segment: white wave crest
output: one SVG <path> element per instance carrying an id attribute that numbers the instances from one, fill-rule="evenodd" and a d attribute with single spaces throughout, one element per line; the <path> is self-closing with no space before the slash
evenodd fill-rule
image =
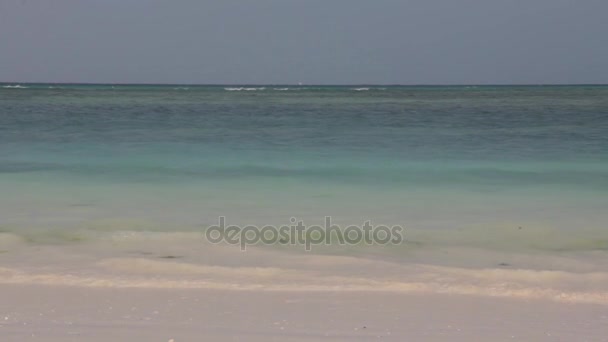
<path id="1" fill-rule="evenodd" d="M 266 89 L 265 87 L 226 87 L 228 88 L 224 88 L 224 90 L 229 91 L 262 91 Z"/>

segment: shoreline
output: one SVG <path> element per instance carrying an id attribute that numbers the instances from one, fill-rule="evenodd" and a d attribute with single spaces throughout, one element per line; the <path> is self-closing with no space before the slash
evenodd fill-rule
<path id="1" fill-rule="evenodd" d="M 190 238 L 160 239 L 152 237 L 112 241 L 103 241 L 63 245 L 42 245 L 20 244 L 0 255 L 0 286 L 56 286 L 96 290 L 117 289 L 130 289 L 166 291 L 199 291 L 230 290 L 237 292 L 279 293 L 364 293 L 424 296 L 447 295 L 476 297 L 482 299 L 544 300 L 559 303 L 583 304 L 590 303 L 608 305 L 608 271 L 601 265 L 607 257 L 605 253 L 544 255 L 457 248 L 443 248 L 412 250 L 402 255 L 366 254 L 364 250 L 357 254 L 330 255 L 260 247 L 250 248 L 244 253 L 234 246 L 208 244 Z M 450 258 L 454 260 L 452 264 L 444 262 Z M 498 264 L 501 260 L 509 263 Z"/>

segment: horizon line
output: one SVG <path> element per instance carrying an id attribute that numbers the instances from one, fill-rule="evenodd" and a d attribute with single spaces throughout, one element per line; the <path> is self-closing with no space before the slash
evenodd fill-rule
<path id="1" fill-rule="evenodd" d="M 88 82 L 47 82 L 15 81 L 0 81 L 0 84 L 27 84 L 34 85 L 39 84 L 44 85 L 48 84 L 57 85 L 84 85 L 137 86 L 230 86 L 309 86 L 332 87 L 355 86 L 375 86 L 396 87 L 401 86 L 405 87 L 426 86 L 435 86 L 439 87 L 444 86 L 607 86 L 608 83 L 413 83 L 409 84 L 401 83 L 345 83 L 341 84 L 293 83 L 149 83 L 141 82 L 130 83 Z"/>

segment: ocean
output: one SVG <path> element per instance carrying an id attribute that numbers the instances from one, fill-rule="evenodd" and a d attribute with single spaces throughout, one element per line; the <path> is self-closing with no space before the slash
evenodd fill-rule
<path id="1" fill-rule="evenodd" d="M 365 223 L 403 227 L 403 243 L 387 245 L 358 243 L 352 246 L 322 245 L 310 251 L 323 255 L 369 257 L 403 263 L 409 262 L 464 267 L 511 267 L 514 259 L 527 269 L 581 270 L 605 271 L 608 249 L 608 86 L 256 86 L 0 84 L 0 248 L 8 258 L 13 244 L 60 248 L 141 235 L 174 240 L 177 235 L 203 248 L 206 229 L 222 217 L 233 225 L 284 225 L 296 220 L 308 225 L 321 224 L 327 217 L 342 227 Z M 278 245 L 257 246 L 270 252 L 303 253 L 303 249 Z M 562 262 L 564 257 L 575 258 L 577 262 Z"/>

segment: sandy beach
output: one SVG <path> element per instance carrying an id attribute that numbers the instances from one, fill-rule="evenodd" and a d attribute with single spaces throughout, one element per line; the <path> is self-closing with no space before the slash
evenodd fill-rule
<path id="1" fill-rule="evenodd" d="M 608 307 L 599 305 L 557 303 L 539 300 L 492 299 L 458 295 L 410 295 L 387 293 L 325 291 L 317 292 L 248 291 L 137 289 L 110 289 L 57 286 L 40 286 L 2 285 L 0 335 L 6 341 L 283 341 L 371 341 L 423 341 L 605 341 L 608 336 Z"/>
<path id="2" fill-rule="evenodd" d="M 0 257 L 3 263 L 0 269 L 0 336 L 3 341 L 240 341 L 351 341 L 355 340 L 422 341 L 605 341 L 608 337 L 608 296 L 605 290 L 605 273 L 590 269 L 584 272 L 581 261 L 563 257 L 555 262 L 577 268 L 580 272 L 517 269 L 517 262 L 523 266 L 525 256 L 511 257 L 516 264 L 509 269 L 494 267 L 467 268 L 407 262 L 426 258 L 424 254 L 413 254 L 399 261 L 371 256 L 337 256 L 278 250 L 271 248 L 251 248 L 245 253 L 232 246 L 204 244 L 188 236 L 159 237 L 135 234 L 129 238 L 64 245 L 34 245 L 13 242 Z M 506 255 L 487 254 L 477 256 L 491 265 Z"/>

